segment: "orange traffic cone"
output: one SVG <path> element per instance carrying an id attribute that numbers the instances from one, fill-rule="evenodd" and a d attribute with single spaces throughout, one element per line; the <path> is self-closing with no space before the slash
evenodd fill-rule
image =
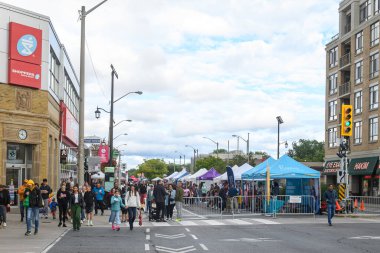
<path id="1" fill-rule="evenodd" d="M 336 201 L 336 211 L 341 211 L 342 210 L 341 206 L 340 206 L 338 201 Z"/>
<path id="2" fill-rule="evenodd" d="M 354 209 L 357 209 L 358 207 L 358 199 L 356 198 L 354 202 Z"/>
<path id="3" fill-rule="evenodd" d="M 361 199 L 360 209 L 359 210 L 363 212 L 364 211 L 365 211 L 364 201 L 362 200 Z"/>

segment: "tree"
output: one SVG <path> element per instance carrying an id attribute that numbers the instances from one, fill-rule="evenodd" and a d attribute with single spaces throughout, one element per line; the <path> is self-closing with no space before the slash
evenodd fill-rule
<path id="1" fill-rule="evenodd" d="M 196 161 L 195 172 L 201 169 L 201 168 L 205 168 L 208 169 L 213 168 L 219 172 L 220 173 L 224 173 L 226 170 L 226 163 L 221 159 L 213 156 L 209 156 L 207 157 L 201 158 L 197 160 Z"/>
<path id="2" fill-rule="evenodd" d="M 168 166 L 168 173 L 170 174 L 174 172 L 174 164 L 172 163 L 170 163 L 166 166 Z M 175 167 L 175 171 L 179 172 L 180 171 L 182 170 L 182 165 L 176 164 Z"/>
<path id="3" fill-rule="evenodd" d="M 213 153 L 215 154 L 219 153 L 219 154 L 223 153 L 227 153 L 227 150 L 225 149 L 217 149 L 219 150 L 214 150 Z"/>
<path id="4" fill-rule="evenodd" d="M 168 173 L 168 168 L 167 164 L 163 161 L 159 159 L 150 159 L 148 160 L 144 160 L 144 163 L 140 164 L 137 173 L 144 173 L 144 175 L 147 179 L 148 178 L 152 179 L 156 177 L 161 177 L 161 179 L 163 175 Z"/>
<path id="5" fill-rule="evenodd" d="M 239 166 L 239 167 L 247 162 L 247 157 L 246 157 L 242 155 L 237 154 L 232 157 L 229 162 L 231 165 L 235 165 Z"/>
<path id="6" fill-rule="evenodd" d="M 129 177 L 133 175 L 133 176 L 137 177 L 138 172 L 137 169 L 131 169 L 127 171 L 128 173 L 128 175 Z"/>
<path id="7" fill-rule="evenodd" d="M 288 151 L 288 155 L 298 161 L 306 162 L 323 162 L 324 156 L 324 142 L 319 142 L 316 140 L 311 140 L 301 139 L 297 142 L 293 142 L 292 145 L 293 148 Z"/>

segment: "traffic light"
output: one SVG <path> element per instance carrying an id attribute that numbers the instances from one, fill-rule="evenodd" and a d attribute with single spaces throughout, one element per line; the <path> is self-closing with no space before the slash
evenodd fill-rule
<path id="1" fill-rule="evenodd" d="M 342 105 L 341 118 L 341 136 L 348 136 L 346 137 L 352 136 L 352 125 L 353 119 L 352 114 L 353 116 L 352 109 L 352 105 Z"/>

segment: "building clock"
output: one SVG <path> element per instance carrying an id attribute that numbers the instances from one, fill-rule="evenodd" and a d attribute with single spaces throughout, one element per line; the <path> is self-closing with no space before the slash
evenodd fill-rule
<path id="1" fill-rule="evenodd" d="M 18 135 L 21 140 L 25 140 L 27 137 L 27 131 L 23 129 L 21 129 L 20 131 L 19 129 Z"/>

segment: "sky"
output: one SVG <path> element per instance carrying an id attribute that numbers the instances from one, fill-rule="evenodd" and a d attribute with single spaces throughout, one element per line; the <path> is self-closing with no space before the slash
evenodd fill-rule
<path id="1" fill-rule="evenodd" d="M 179 162 L 179 155 L 184 154 L 188 163 L 194 151 L 184 145 L 190 145 L 199 150 L 199 154 L 207 154 L 216 149 L 216 144 L 202 137 L 210 138 L 219 143 L 219 148 L 227 149 L 228 140 L 232 151 L 237 149 L 237 139 L 231 135 L 241 135 L 245 140 L 250 132 L 250 151 L 264 151 L 275 157 L 277 150 L 277 123 L 276 116 L 281 115 L 284 121 L 281 127 L 280 141 L 291 143 L 300 139 L 311 139 L 324 140 L 325 59 L 325 46 L 338 31 L 338 9 L 340 0 L 143 0 L 109 0 L 86 17 L 86 57 L 85 136 L 94 135 L 104 138 L 108 136 L 109 114 L 101 113 L 100 119 L 96 119 L 94 112 L 97 106 L 109 110 L 111 74 L 110 64 L 114 65 L 119 77 L 115 82 L 115 100 L 128 92 L 142 91 L 143 95 L 131 94 L 115 103 L 115 122 L 131 118 L 132 122 L 124 122 L 114 128 L 114 136 L 127 133 L 115 139 L 115 146 L 126 144 L 120 147 L 123 152 L 122 160 L 131 169 L 142 163 L 143 159 L 162 158 L 169 162 Z M 79 78 L 80 26 L 78 11 L 83 4 L 89 10 L 101 0 L 0 0 L 7 3 L 49 16 L 60 40 L 64 44 Z M 280 155 L 285 154 L 288 150 L 281 144 Z M 246 147 L 244 142 L 240 141 L 239 149 Z"/>

